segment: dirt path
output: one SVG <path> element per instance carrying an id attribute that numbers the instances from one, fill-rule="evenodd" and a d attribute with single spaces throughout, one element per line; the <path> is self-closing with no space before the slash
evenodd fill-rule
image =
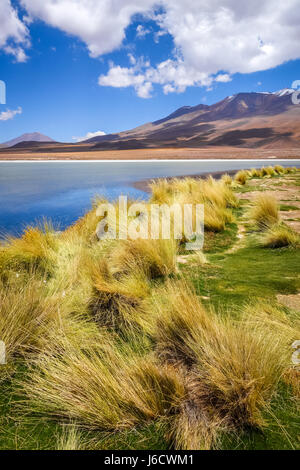
<path id="1" fill-rule="evenodd" d="M 240 224 L 238 226 L 237 240 L 233 246 L 224 252 L 224 254 L 231 254 L 237 251 L 242 248 L 245 244 L 246 229 L 244 225 Z"/>

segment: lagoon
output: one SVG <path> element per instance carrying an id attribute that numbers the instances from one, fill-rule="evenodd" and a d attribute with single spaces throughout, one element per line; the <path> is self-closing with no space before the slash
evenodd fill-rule
<path id="1" fill-rule="evenodd" d="M 42 162 L 0 162 L 0 234 L 20 234 L 27 225 L 35 224 L 44 219 L 51 220 L 56 228 L 63 229 L 70 225 L 90 208 L 93 197 L 100 194 L 110 200 L 116 199 L 119 195 L 124 194 L 134 198 L 145 199 L 149 196 L 144 192 L 134 187 L 132 183 L 142 180 L 152 178 L 191 175 L 221 171 L 229 171 L 277 164 L 300 167 L 300 162 L 293 160 L 256 160 L 228 160 L 192 161 L 110 161 Z"/>

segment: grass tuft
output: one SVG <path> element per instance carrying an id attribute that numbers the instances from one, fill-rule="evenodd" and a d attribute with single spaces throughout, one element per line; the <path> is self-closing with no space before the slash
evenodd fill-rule
<path id="1" fill-rule="evenodd" d="M 273 196 L 266 194 L 262 194 L 257 197 L 252 206 L 248 214 L 250 221 L 256 228 L 260 230 L 264 230 L 279 222 L 279 208 L 276 200 Z"/>
<path id="2" fill-rule="evenodd" d="M 261 306 L 257 305 L 248 310 L 248 315 L 237 322 L 228 316 L 216 315 L 213 311 L 208 311 L 202 306 L 194 292 L 186 284 L 175 284 L 167 287 L 162 300 L 158 300 L 156 305 L 158 309 L 157 350 L 160 358 L 183 372 L 187 392 L 179 414 L 175 418 L 175 424 L 172 434 L 178 448 L 185 449 L 210 448 L 216 444 L 221 429 L 234 430 L 259 427 L 264 425 L 263 413 L 276 390 L 277 384 L 289 363 L 288 351 L 289 339 L 281 326 L 284 322 L 260 313 Z"/>
<path id="3" fill-rule="evenodd" d="M 291 247 L 296 248 L 300 243 L 300 239 L 298 234 L 284 224 L 276 224 L 267 229 L 267 231 L 262 234 L 260 242 L 263 247 L 268 248 L 274 248 Z"/>
<path id="4" fill-rule="evenodd" d="M 248 179 L 249 179 L 249 175 L 247 171 L 243 170 L 237 172 L 235 176 L 235 180 L 238 184 L 243 185 L 245 185 Z"/>

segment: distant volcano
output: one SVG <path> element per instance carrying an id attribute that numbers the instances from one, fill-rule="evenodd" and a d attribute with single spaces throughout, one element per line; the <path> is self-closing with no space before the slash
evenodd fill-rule
<path id="1" fill-rule="evenodd" d="M 23 134 L 20 136 L 9 141 L 5 142 L 0 146 L 2 147 L 11 147 L 17 144 L 24 142 L 54 142 L 54 140 L 47 136 L 37 132 L 33 132 L 35 133 L 27 133 Z"/>

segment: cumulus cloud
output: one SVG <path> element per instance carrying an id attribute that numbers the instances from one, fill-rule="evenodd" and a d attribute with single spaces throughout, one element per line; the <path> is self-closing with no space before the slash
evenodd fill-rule
<path id="1" fill-rule="evenodd" d="M 137 15 L 144 15 L 156 22 L 160 32 L 153 38 L 158 41 L 161 34 L 169 34 L 173 39 L 176 52 L 172 53 L 167 60 L 155 65 L 139 68 L 132 62 L 128 68 L 117 65 L 110 66 L 107 75 L 102 75 L 99 80 L 100 85 L 119 87 L 132 86 L 141 97 L 149 97 L 154 84 L 161 85 L 165 93 L 184 91 L 189 86 L 210 86 L 214 81 L 226 83 L 234 73 L 250 73 L 270 69 L 290 60 L 300 58 L 299 42 L 300 38 L 300 11 L 299 0 L 287 0 L 276 3 L 272 0 L 179 0 L 18 0 L 26 11 L 26 24 L 20 20 L 9 0 L 1 0 L 0 27 L 0 48 L 8 47 L 7 52 L 14 53 L 17 60 L 24 60 L 24 47 L 31 21 L 39 19 L 54 27 L 79 38 L 85 43 L 92 58 L 117 50 L 121 46 L 126 34 L 126 29 Z M 141 20 L 136 33 L 143 37 L 147 31 Z M 9 37 L 13 40 L 13 46 L 8 42 Z"/>
<path id="2" fill-rule="evenodd" d="M 133 15 L 146 13 L 153 7 L 154 1 L 150 0 L 70 0 L 20 0 L 21 3 L 31 17 L 40 19 L 54 27 L 56 27 L 69 34 L 79 37 L 87 46 L 92 57 L 96 57 L 106 53 L 111 52 L 120 46 L 125 36 L 125 30 L 130 23 Z"/>
<path id="3" fill-rule="evenodd" d="M 178 59 L 174 60 L 169 59 L 159 64 L 155 67 L 151 66 L 150 62 L 142 58 L 135 61 L 135 64 L 130 67 L 122 67 L 118 65 L 111 64 L 108 73 L 100 76 L 98 82 L 100 86 L 109 86 L 118 88 L 134 86 L 138 96 L 142 98 L 150 98 L 153 88 L 153 84 L 158 84 L 162 86 L 165 94 L 175 92 L 179 93 L 184 91 L 186 87 L 194 85 L 203 86 L 209 86 L 213 79 L 205 73 L 194 68 L 188 72 L 183 60 Z"/>
<path id="4" fill-rule="evenodd" d="M 29 33 L 27 27 L 23 21 L 18 17 L 18 13 L 9 0 L 1 0 L 0 11 L 0 49 L 2 49 L 8 54 L 12 54 L 18 62 L 23 62 L 27 59 L 24 49 L 29 46 Z"/>
<path id="5" fill-rule="evenodd" d="M 143 57 L 137 60 L 130 54 L 129 59 L 132 67 L 122 67 L 118 65 L 110 64 L 110 68 L 107 75 L 100 75 L 98 82 L 100 86 L 109 86 L 117 88 L 134 87 L 138 96 L 142 98 L 147 98 L 151 97 L 153 79 L 150 75 L 151 66 L 149 61 L 144 61 Z"/>
<path id="6" fill-rule="evenodd" d="M 271 68 L 289 59 L 299 58 L 298 42 L 300 37 L 300 31 L 292 17 L 299 16 L 299 0 L 287 0 L 283 2 L 277 2 L 275 7 L 273 0 L 254 0 L 250 1 L 222 0 L 203 0 L 197 3 L 193 0 L 177 1 L 165 0 L 166 8 L 165 14 L 160 17 L 160 21 L 165 29 L 173 36 L 175 44 L 181 51 L 187 65 L 196 67 L 210 74 L 217 74 L 221 69 L 231 74 L 236 72 L 248 73 Z"/>
<path id="7" fill-rule="evenodd" d="M 298 0 L 288 0 L 278 3 L 275 9 L 273 0 L 252 0 L 251 2 L 231 0 L 200 0 L 196 2 L 192 0 L 161 0 L 165 12 L 153 17 L 163 32 L 167 31 L 173 38 L 176 49 L 176 56 L 155 66 L 143 70 L 143 83 L 162 84 L 164 93 L 181 92 L 189 86 L 205 86 L 210 87 L 213 81 L 225 83 L 231 80 L 231 76 L 235 73 L 250 73 L 269 69 L 279 65 L 288 60 L 300 58 L 299 44 L 300 36 L 299 21 L 300 9 Z M 130 76 L 131 85 L 138 91 L 139 87 L 135 85 L 135 76 L 141 83 L 141 70 L 124 69 L 118 70 L 119 75 Z M 109 85 L 109 76 L 114 75 L 114 69 L 110 67 L 106 81 L 103 75 L 98 83 Z M 126 79 L 122 86 L 126 86 Z"/>
<path id="8" fill-rule="evenodd" d="M 81 137 L 73 137 L 73 141 L 74 140 L 77 142 L 82 142 L 88 139 L 90 139 L 97 136 L 102 136 L 106 135 L 106 133 L 102 131 L 98 131 L 94 132 L 88 132 L 85 136 Z"/>
<path id="9" fill-rule="evenodd" d="M 232 79 L 230 75 L 228 74 L 220 74 L 218 75 L 213 79 L 217 82 L 226 83 L 231 81 Z"/>
<path id="10" fill-rule="evenodd" d="M 0 121 L 5 121 L 13 119 L 16 115 L 21 114 L 22 114 L 22 108 L 20 107 L 19 106 L 17 110 L 9 110 L 9 109 L 0 113 Z"/>

